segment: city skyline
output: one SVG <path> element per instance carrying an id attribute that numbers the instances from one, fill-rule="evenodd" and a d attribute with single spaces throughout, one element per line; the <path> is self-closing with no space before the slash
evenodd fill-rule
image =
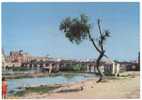
<path id="1" fill-rule="evenodd" d="M 76 17 L 83 13 L 89 16 L 91 23 L 94 23 L 94 28 L 91 33 L 98 32 L 96 24 L 97 17 L 102 19 L 102 25 L 104 29 L 109 29 L 112 33 L 106 44 L 106 52 L 109 57 L 113 59 L 122 60 L 133 60 L 137 59 L 139 50 L 139 3 L 2 3 L 2 48 L 8 53 L 16 48 L 17 51 L 21 49 L 33 55 L 37 55 L 41 56 L 48 55 L 54 57 L 71 58 L 80 59 L 93 58 L 97 58 L 97 53 L 95 49 L 89 41 L 85 41 L 79 45 L 73 44 L 69 42 L 67 38 L 64 36 L 63 32 L 59 31 L 59 25 L 62 19 L 69 16 Z"/>

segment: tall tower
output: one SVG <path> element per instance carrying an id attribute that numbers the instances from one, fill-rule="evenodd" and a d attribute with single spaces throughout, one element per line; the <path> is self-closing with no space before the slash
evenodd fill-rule
<path id="1" fill-rule="evenodd" d="M 5 52 L 4 54 L 4 49 L 2 47 L 2 66 L 5 70 L 6 57 Z"/>

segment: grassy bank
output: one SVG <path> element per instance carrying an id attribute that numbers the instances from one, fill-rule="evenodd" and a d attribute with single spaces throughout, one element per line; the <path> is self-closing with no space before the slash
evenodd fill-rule
<path id="1" fill-rule="evenodd" d="M 15 93 L 14 96 L 21 97 L 19 96 L 23 96 L 30 93 L 40 93 L 40 94 L 44 93 L 48 93 L 48 92 L 61 87 L 62 86 L 39 86 L 37 87 L 26 87 L 24 91 L 20 91 Z"/>

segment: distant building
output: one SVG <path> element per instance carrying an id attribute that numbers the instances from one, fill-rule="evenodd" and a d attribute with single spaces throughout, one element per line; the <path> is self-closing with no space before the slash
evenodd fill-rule
<path id="1" fill-rule="evenodd" d="M 14 51 L 10 51 L 9 55 L 5 55 L 4 53 L 4 49 L 2 55 L 2 62 L 3 60 L 2 66 L 5 67 L 3 66 L 8 67 L 21 67 L 23 63 L 25 63 L 33 61 L 33 60 L 38 61 L 47 61 L 48 59 L 48 57 L 46 57 L 32 56 L 31 54 L 24 52 L 22 51 L 24 50 Z"/>
<path id="2" fill-rule="evenodd" d="M 120 64 L 120 70 L 121 72 L 126 71 L 139 71 L 139 67 L 137 62 L 119 62 Z"/>
<path id="3" fill-rule="evenodd" d="M 4 52 L 4 51 L 3 49 L 2 56 L 3 62 L 2 66 L 5 67 L 19 67 L 23 64 L 22 63 L 30 61 L 33 59 L 32 55 L 31 55 L 27 53 L 23 52 L 23 50 L 15 51 L 11 51 L 9 55 L 5 55 Z"/>

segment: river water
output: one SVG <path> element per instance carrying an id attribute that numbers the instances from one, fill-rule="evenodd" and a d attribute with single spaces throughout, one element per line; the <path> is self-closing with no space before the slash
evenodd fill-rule
<path id="1" fill-rule="evenodd" d="M 11 94 L 12 92 L 19 91 L 19 90 L 24 88 L 25 87 L 37 86 L 44 85 L 58 84 L 71 83 L 78 82 L 80 81 L 89 79 L 94 78 L 95 75 L 94 74 L 78 73 L 59 73 L 61 74 L 48 76 L 40 77 L 28 78 L 12 79 L 7 80 L 8 84 L 8 94 Z"/>

